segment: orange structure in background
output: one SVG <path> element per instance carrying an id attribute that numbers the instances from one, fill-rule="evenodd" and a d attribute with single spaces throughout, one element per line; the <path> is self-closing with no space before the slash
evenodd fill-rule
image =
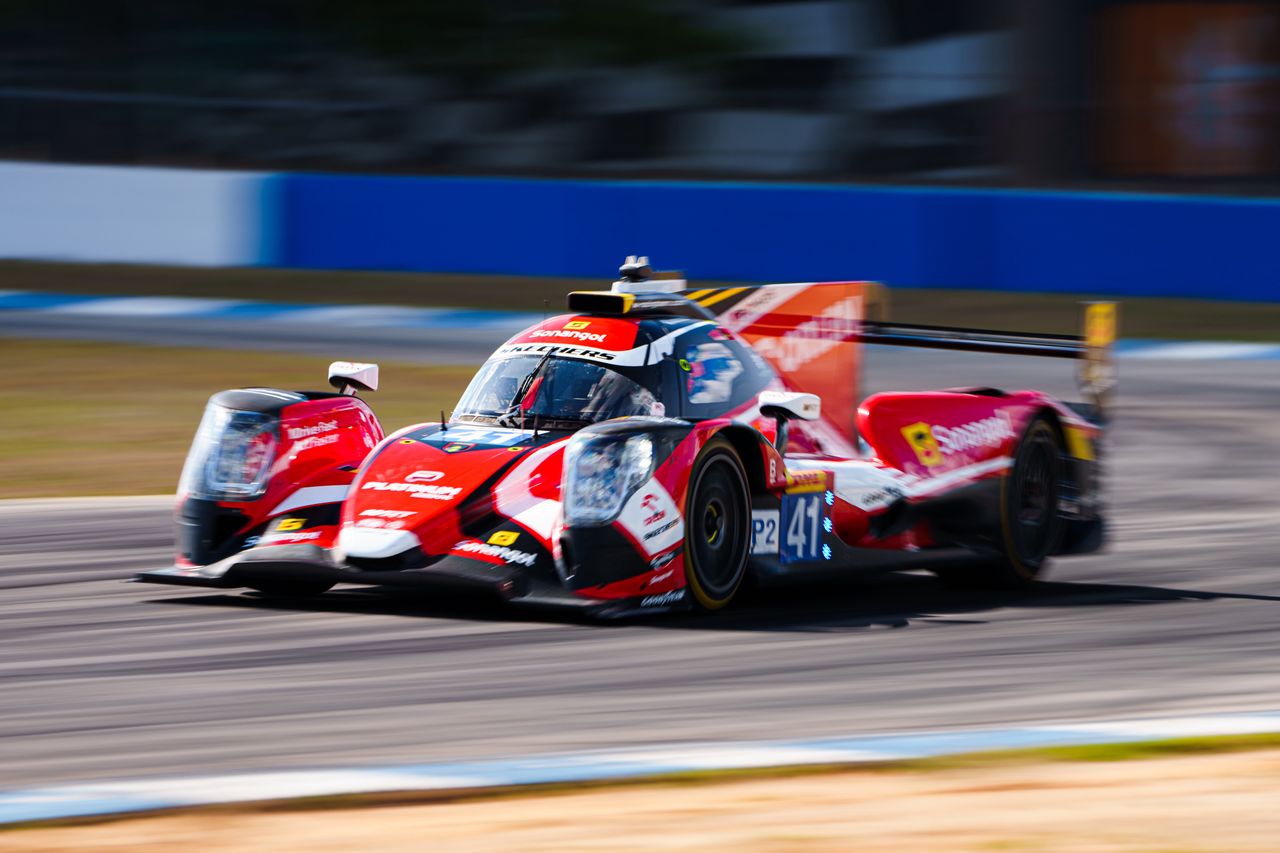
<path id="1" fill-rule="evenodd" d="M 1271 2 L 1199 3 L 1162 2 L 1119 6 L 1103 12 L 1098 20 L 1100 120 L 1095 135 L 1103 171 L 1118 176 L 1226 177 L 1272 174 L 1280 170 L 1280 7 Z"/>

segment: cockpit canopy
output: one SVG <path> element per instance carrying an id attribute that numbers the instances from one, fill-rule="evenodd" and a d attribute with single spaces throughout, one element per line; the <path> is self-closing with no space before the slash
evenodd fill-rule
<path id="1" fill-rule="evenodd" d="M 478 372 L 461 398 L 454 414 L 457 420 L 487 422 L 510 426 L 538 423 L 547 428 L 572 428 L 624 416 L 661 416 L 666 412 L 656 387 L 647 387 L 631 375 L 640 371 L 622 372 L 600 363 L 560 356 L 551 352 L 490 359 Z"/>

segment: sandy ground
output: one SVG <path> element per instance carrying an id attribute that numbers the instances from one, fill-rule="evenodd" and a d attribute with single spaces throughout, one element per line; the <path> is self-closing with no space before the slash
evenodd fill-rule
<path id="1" fill-rule="evenodd" d="M 651 850 L 820 851 L 1058 851 L 1184 853 L 1191 851 L 1280 851 L 1280 749 L 1251 753 L 1106 763 L 1063 763 L 993 766 L 921 771 L 867 771 L 690 785 L 658 785 L 452 803 L 307 812 L 243 814 L 209 813 L 142 818 L 95 826 L 37 829 L 0 833 L 0 851 L 282 851 L 419 850 L 480 851 Z"/>

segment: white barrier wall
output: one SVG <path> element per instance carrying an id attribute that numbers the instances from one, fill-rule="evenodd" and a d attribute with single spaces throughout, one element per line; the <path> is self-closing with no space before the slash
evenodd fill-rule
<path id="1" fill-rule="evenodd" d="M 267 176 L 255 173 L 199 171 L 171 169 L 58 165 L 0 162 L 0 258 L 219 266 L 251 265 L 269 261 L 265 235 L 274 233 L 264 199 Z"/>

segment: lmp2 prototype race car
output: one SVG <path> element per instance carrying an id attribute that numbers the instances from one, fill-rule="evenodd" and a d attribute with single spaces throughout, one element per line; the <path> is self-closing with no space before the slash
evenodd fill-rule
<path id="1" fill-rule="evenodd" d="M 447 421 L 418 424 L 387 435 L 359 392 L 377 389 L 377 365 L 337 362 L 330 366 L 331 393 L 245 388 L 212 396 L 186 462 L 178 490 L 176 565 L 140 574 L 138 581 L 223 588 L 248 587 L 275 596 L 313 595 L 340 583 L 447 590 L 451 584 L 489 588 L 508 600 L 574 603 L 608 616 L 658 610 L 722 609 L 748 580 L 813 570 L 853 572 L 917 567 L 921 556 L 959 550 L 975 556 L 938 574 L 959 583 L 1016 587 L 1038 577 L 1051 556 L 1096 551 L 1104 537 L 1098 470 L 1106 400 L 1114 384 L 1108 350 L 1114 338 L 1114 304 L 1090 303 L 1082 338 L 900 325 L 866 318 L 882 287 L 865 281 L 699 289 L 652 272 L 645 258 L 629 258 L 610 291 L 569 293 L 567 314 L 547 319 L 507 340 L 480 368 Z M 971 388 L 857 396 L 863 345 L 868 343 L 1076 358 L 1088 403 L 1064 404 L 1040 392 Z"/>

